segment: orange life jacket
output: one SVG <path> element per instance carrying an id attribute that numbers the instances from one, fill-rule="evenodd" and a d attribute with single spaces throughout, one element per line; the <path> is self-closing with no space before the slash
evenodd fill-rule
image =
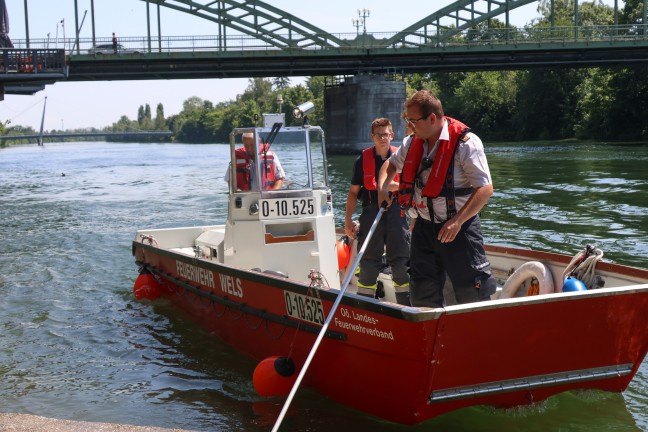
<path id="1" fill-rule="evenodd" d="M 242 190 L 250 190 L 251 188 L 250 173 L 252 168 L 251 166 L 252 160 L 245 150 L 245 148 L 239 148 L 235 150 L 236 169 L 237 187 Z M 261 157 L 263 158 L 261 162 L 262 188 L 265 189 L 269 188 L 275 184 L 275 174 L 274 153 L 268 149 L 268 145 L 265 144 L 261 146 Z"/>
<path id="2" fill-rule="evenodd" d="M 434 198 L 438 197 L 444 187 L 453 188 L 452 178 L 454 173 L 448 171 L 453 165 L 454 155 L 458 142 L 471 130 L 467 125 L 449 117 L 444 117 L 448 122 L 449 139 L 440 141 L 432 165 L 432 169 L 425 185 L 422 190 L 422 196 Z M 414 185 L 417 178 L 423 157 L 423 148 L 424 140 L 414 136 L 408 150 L 401 175 L 399 190 L 398 201 L 402 208 L 407 208 L 412 205 L 414 192 Z"/>
<path id="3" fill-rule="evenodd" d="M 364 185 L 365 189 L 370 190 L 376 190 L 377 186 L 376 179 L 376 168 L 374 147 L 369 147 L 363 151 L 363 165 Z M 397 152 L 397 148 L 393 146 L 390 146 L 391 153 Z M 398 182 L 399 178 L 398 174 L 394 177 L 394 181 Z"/>

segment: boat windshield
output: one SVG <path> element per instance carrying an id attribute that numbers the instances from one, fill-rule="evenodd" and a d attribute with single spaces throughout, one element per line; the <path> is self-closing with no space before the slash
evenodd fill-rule
<path id="1" fill-rule="evenodd" d="M 305 127 L 243 128 L 235 129 L 230 136 L 230 143 L 232 154 L 232 164 L 236 170 L 230 170 L 230 192 L 252 192 L 276 190 L 293 190 L 328 189 L 324 135 L 321 127 Z M 255 143 L 257 143 L 257 157 L 250 156 Z M 255 179 L 262 178 L 260 183 Z"/>

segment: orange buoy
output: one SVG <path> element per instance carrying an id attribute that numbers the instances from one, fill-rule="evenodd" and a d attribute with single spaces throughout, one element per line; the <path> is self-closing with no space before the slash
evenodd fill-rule
<path id="1" fill-rule="evenodd" d="M 295 368 L 294 362 L 288 357 L 273 356 L 265 359 L 258 364 L 253 373 L 253 384 L 256 392 L 261 396 L 276 396 L 287 395 L 290 391 L 296 379 Z"/>
<path id="2" fill-rule="evenodd" d="M 156 279 L 153 274 L 149 273 L 145 271 L 140 274 L 136 280 L 133 289 L 134 296 L 138 299 L 143 299 L 154 300 L 160 297 L 161 293 L 161 288 L 160 284 Z"/>
<path id="3" fill-rule="evenodd" d="M 351 253 L 350 249 L 349 240 L 348 236 L 343 236 L 341 239 L 336 241 L 337 256 L 338 262 L 338 266 L 339 270 L 346 268 L 349 262 Z"/>

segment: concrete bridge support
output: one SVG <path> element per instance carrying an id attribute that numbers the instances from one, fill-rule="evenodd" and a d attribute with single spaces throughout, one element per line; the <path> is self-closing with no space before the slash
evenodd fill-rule
<path id="1" fill-rule="evenodd" d="M 375 118 L 382 117 L 389 118 L 393 125 L 395 137 L 392 144 L 397 146 L 401 144 L 405 133 L 405 123 L 401 116 L 406 94 L 404 81 L 398 81 L 381 76 L 365 75 L 360 75 L 347 78 L 337 86 L 329 87 L 325 90 L 325 118 L 327 149 L 330 153 L 343 154 L 359 154 L 364 148 L 373 145 L 370 137 L 371 129 L 371 123 Z"/>

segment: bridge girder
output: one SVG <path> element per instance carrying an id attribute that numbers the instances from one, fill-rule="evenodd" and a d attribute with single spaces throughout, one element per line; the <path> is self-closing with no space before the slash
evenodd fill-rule
<path id="1" fill-rule="evenodd" d="M 386 41 L 386 47 L 401 46 L 421 46 L 419 42 L 408 40 L 408 36 L 416 36 L 415 40 L 423 40 L 428 41 L 432 39 L 436 43 L 440 44 L 449 40 L 458 33 L 501 15 L 506 15 L 511 11 L 517 8 L 531 3 L 538 2 L 538 0 L 459 0 L 424 18 L 410 26 Z M 448 21 L 454 21 L 454 25 L 450 26 L 445 24 Z M 505 22 L 508 26 L 508 16 Z M 430 27 L 433 31 L 429 32 Z"/>
<path id="2" fill-rule="evenodd" d="M 145 2 L 188 13 L 261 40 L 278 48 L 309 48 L 314 46 L 324 48 L 348 47 L 356 45 L 354 41 L 341 39 L 295 16 L 259 0 L 140 0 Z M 381 42 L 384 48 L 398 46 L 421 46 L 420 40 L 428 41 L 432 38 L 437 43 L 443 43 L 462 31 L 497 16 L 505 14 L 517 8 L 540 0 L 459 0 L 418 21 L 392 37 Z M 452 20 L 456 23 L 452 26 L 444 24 L 447 20 Z M 414 40 L 407 38 L 415 35 Z M 431 27 L 434 32 L 428 32 Z"/>
<path id="3" fill-rule="evenodd" d="M 308 48 L 313 46 L 326 47 L 342 47 L 350 45 L 348 41 L 339 38 L 293 15 L 259 0 L 140 0 L 150 4 L 154 4 L 191 14 L 256 38 L 278 48 Z"/>

